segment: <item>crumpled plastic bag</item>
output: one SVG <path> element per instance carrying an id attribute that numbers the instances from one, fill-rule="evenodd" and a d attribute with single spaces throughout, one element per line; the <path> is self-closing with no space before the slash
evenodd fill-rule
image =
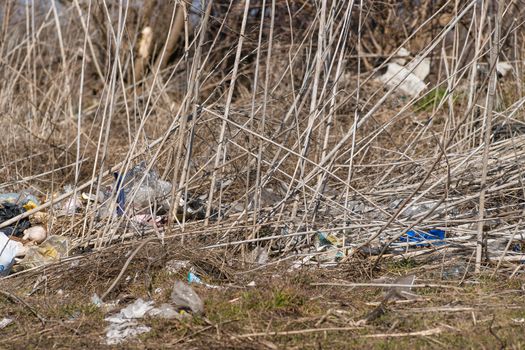
<path id="1" fill-rule="evenodd" d="M 14 258 L 20 254 L 20 252 L 25 250 L 22 243 L 9 239 L 6 235 L 0 232 L 0 277 L 6 276 L 9 274 L 14 262 Z"/>
<path id="2" fill-rule="evenodd" d="M 55 235 L 48 238 L 48 239 L 38 246 L 30 246 L 24 258 L 17 265 L 17 269 L 27 269 L 44 265 L 59 261 L 62 258 L 66 257 L 68 253 L 70 243 L 69 238 L 62 236 Z"/>
<path id="3" fill-rule="evenodd" d="M 171 301 L 177 308 L 179 310 L 191 311 L 195 314 L 202 314 L 204 311 L 204 305 L 202 300 L 197 294 L 190 286 L 185 283 L 181 281 L 175 282 L 171 296 Z"/>
<path id="4" fill-rule="evenodd" d="M 169 211 L 169 204 L 166 198 L 171 194 L 172 184 L 161 179 L 158 173 L 152 169 L 147 172 L 147 166 L 145 162 L 141 162 L 124 175 L 114 174 L 116 179 L 117 197 L 118 206 L 117 209 L 117 214 L 122 215 L 125 208 L 131 200 L 131 207 L 136 214 L 141 212 L 150 213 L 151 208 L 155 207 L 158 212 Z"/>

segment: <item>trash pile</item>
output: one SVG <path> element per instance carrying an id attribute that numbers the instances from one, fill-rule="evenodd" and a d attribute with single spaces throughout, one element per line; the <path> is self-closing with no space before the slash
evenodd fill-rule
<path id="1" fill-rule="evenodd" d="M 118 312 L 105 318 L 109 324 L 106 328 L 106 341 L 108 345 L 112 345 L 121 343 L 128 339 L 150 331 L 151 327 L 145 325 L 139 322 L 146 317 L 154 317 L 166 319 L 175 319 L 180 320 L 196 315 L 202 315 L 204 312 L 204 303 L 195 291 L 184 282 L 178 281 L 174 284 L 169 303 L 163 303 L 156 307 L 154 301 L 145 301 L 139 298 Z M 96 306 L 101 307 L 105 305 L 95 295 L 92 299 Z"/>
<path id="2" fill-rule="evenodd" d="M 45 262 L 52 262 L 67 254 L 67 248 L 61 249 L 56 245 L 57 241 L 61 241 L 62 245 L 67 245 L 68 239 L 64 237 L 52 236 L 48 238 L 47 230 L 42 224 L 41 217 L 36 216 L 32 218 L 33 222 L 28 218 L 23 218 L 10 225 L 4 227 L 0 229 L 0 276 L 5 276 L 9 274 L 14 264 L 16 263 L 26 268 L 35 266 Z M 40 206 L 40 201 L 33 195 L 25 191 L 18 193 L 10 193 L 0 194 L 0 223 L 13 219 L 26 212 Z"/>
<path id="3" fill-rule="evenodd" d="M 117 219 L 123 217 L 142 233 L 145 228 L 162 229 L 170 220 L 168 216 L 173 205 L 172 198 L 173 187 L 171 183 L 162 179 L 154 169 L 149 169 L 145 162 L 140 162 L 124 174 L 114 173 L 114 182 L 97 193 L 76 192 L 72 186 L 65 186 L 62 192 L 53 195 L 51 201 L 53 209 L 50 214 L 38 212 L 30 216 L 21 218 L 14 223 L 0 229 L 0 276 L 6 276 L 12 271 L 16 272 L 56 262 L 68 256 L 73 246 L 70 237 L 59 235 L 50 235 L 45 224 L 52 214 L 56 217 L 71 217 L 85 214 L 89 208 L 95 215 L 95 224 L 104 225 L 108 219 Z M 18 193 L 10 193 L 0 194 L 0 224 L 13 219 L 41 205 L 39 199 L 25 190 Z M 182 220 L 203 219 L 205 215 L 205 208 L 203 199 L 188 196 L 188 200 L 181 198 L 177 206 L 173 209 L 174 220 Z M 56 200 L 61 196 L 66 198 L 62 200 Z"/>

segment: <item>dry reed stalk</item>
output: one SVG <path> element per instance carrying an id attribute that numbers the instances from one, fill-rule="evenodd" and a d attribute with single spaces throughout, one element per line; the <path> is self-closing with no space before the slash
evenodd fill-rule
<path id="1" fill-rule="evenodd" d="M 481 267 L 482 255 L 487 253 L 482 251 L 486 248 L 486 236 L 484 233 L 484 224 L 483 220 L 485 213 L 485 203 L 488 159 L 491 140 L 493 112 L 497 82 L 497 77 L 496 66 L 500 50 L 500 34 L 502 17 L 505 0 L 499 0 L 497 4 L 497 14 L 495 18 L 493 15 L 494 30 L 492 36 L 492 44 L 490 50 L 490 65 L 491 77 L 488 87 L 485 112 L 484 117 L 485 122 L 484 147 L 481 180 L 480 184 L 481 188 L 479 199 L 479 219 L 478 224 L 475 273 L 481 272 Z"/>

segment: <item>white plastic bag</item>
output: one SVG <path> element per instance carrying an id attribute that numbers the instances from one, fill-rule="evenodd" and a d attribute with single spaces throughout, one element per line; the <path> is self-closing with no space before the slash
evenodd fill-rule
<path id="1" fill-rule="evenodd" d="M 2 277 L 8 275 L 14 262 L 14 258 L 18 256 L 23 255 L 25 249 L 22 243 L 10 239 L 4 234 L 0 232 L 0 276 Z"/>

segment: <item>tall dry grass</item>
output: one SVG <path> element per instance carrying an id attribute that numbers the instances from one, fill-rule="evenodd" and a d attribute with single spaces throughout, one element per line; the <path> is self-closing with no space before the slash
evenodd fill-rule
<path id="1" fill-rule="evenodd" d="M 186 240 L 198 237 L 208 244 L 239 246 L 246 242 L 265 245 L 285 241 L 285 251 L 309 241 L 315 229 L 343 233 L 353 252 L 366 245 L 385 247 L 412 228 L 444 228 L 448 233 L 451 251 L 472 252 L 486 240 L 486 258 L 500 261 L 518 259 L 519 254 L 508 255 L 523 226 L 523 192 L 521 168 L 524 138 L 518 128 L 523 125 L 523 2 L 519 1 L 472 0 L 468 1 L 371 1 L 289 0 L 177 2 L 88 0 L 48 1 L 37 2 L 8 0 L 2 3 L 0 50 L 0 88 L 2 188 L 7 191 L 29 188 L 48 200 L 66 184 L 73 184 L 72 194 L 104 188 L 113 182 L 112 172 L 125 173 L 142 160 L 174 185 L 170 198 L 173 207 L 167 229 L 155 232 L 163 237 L 181 233 Z M 54 224 L 53 231 L 74 236 L 77 245 L 92 244 L 98 247 L 136 235 L 128 215 L 99 222 L 92 215 L 98 202 L 64 225 Z M 412 53 L 408 59 L 416 63 L 427 57 L 432 61 L 427 91 L 415 98 L 401 95 L 396 87 L 387 88 L 375 79 L 403 46 Z M 179 198 L 202 197 L 207 215 L 202 221 L 176 215 Z M 513 67 L 505 77 L 497 77 L 495 63 L 506 61 Z"/>

